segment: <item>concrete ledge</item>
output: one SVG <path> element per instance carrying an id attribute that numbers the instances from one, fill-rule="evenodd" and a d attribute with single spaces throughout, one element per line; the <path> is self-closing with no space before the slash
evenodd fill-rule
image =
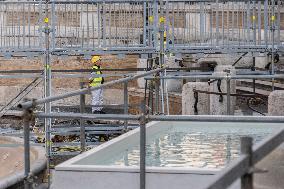
<path id="1" fill-rule="evenodd" d="M 31 147 L 31 153 L 33 153 L 36 157 L 36 158 L 31 164 L 31 174 L 34 175 L 35 175 L 42 171 L 46 168 L 46 163 L 45 150 L 43 147 L 33 146 L 35 147 Z M 7 188 L 12 186 L 20 182 L 22 182 L 25 177 L 24 175 L 24 171 L 22 170 L 10 175 L 5 177 L 0 180 L 0 188 Z M 23 139 L 14 137 L 1 137 L 1 139 L 11 143 L 18 143 L 22 144 L 23 143 Z"/>

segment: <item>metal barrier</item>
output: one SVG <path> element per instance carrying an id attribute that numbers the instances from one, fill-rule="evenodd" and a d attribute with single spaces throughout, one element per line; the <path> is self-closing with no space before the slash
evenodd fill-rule
<path id="1" fill-rule="evenodd" d="M 45 99 L 25 103 L 20 106 L 25 109 L 25 131 L 26 135 L 25 152 L 27 159 L 29 155 L 28 133 L 29 123 L 32 115 L 29 108 L 41 104 L 46 104 L 45 114 L 34 114 L 38 117 L 45 118 L 46 144 L 47 159 L 51 156 L 51 144 L 50 140 L 51 128 L 51 117 L 60 117 L 102 119 L 111 119 L 126 120 L 140 120 L 141 130 L 141 167 L 140 178 L 141 189 L 145 188 L 145 142 L 146 132 L 144 127 L 146 120 L 207 120 L 222 120 L 232 121 L 241 119 L 249 121 L 255 120 L 284 122 L 282 117 L 267 118 L 253 117 L 240 118 L 236 117 L 189 117 L 153 116 L 146 117 L 144 108 L 140 116 L 122 115 L 105 115 L 51 114 L 51 102 L 56 100 L 72 96 L 85 94 L 97 88 L 84 89 L 51 98 L 51 83 L 52 75 L 50 67 L 51 63 L 51 55 L 56 56 L 81 55 L 88 56 L 95 54 L 160 54 L 160 67 L 164 62 L 164 54 L 171 53 L 195 53 L 199 54 L 214 53 L 228 53 L 253 52 L 253 56 L 257 56 L 257 52 L 264 52 L 272 54 L 283 50 L 283 40 L 281 34 L 282 5 L 280 1 L 257 0 L 253 1 L 233 0 L 229 2 L 220 0 L 163 0 L 159 1 L 139 0 L 98 0 L 94 1 L 88 0 L 83 1 L 43 0 L 34 1 L 30 0 L 20 1 L 0 1 L 0 55 L 8 58 L 12 56 L 23 56 L 30 57 L 43 55 L 45 67 Z M 124 89 L 127 94 L 127 82 L 139 77 L 134 76 L 101 85 L 105 87 L 119 83 L 125 83 Z M 156 93 L 157 97 L 164 95 L 164 80 L 171 77 L 161 75 L 162 83 L 161 92 L 157 81 Z M 283 75 L 275 75 L 273 65 L 274 58 L 272 58 L 272 75 L 264 77 L 269 78 L 283 77 Z M 138 76 L 142 77 L 162 70 L 163 69 L 151 71 Z M 25 170 L 26 178 L 29 172 L 29 163 Z M 208 78 L 208 76 L 195 76 L 193 78 Z M 81 132 L 84 132 L 83 124 L 81 124 Z M 127 105 L 123 110 L 127 112 Z M 28 180 L 25 186 L 29 187 Z M 158 105 L 160 99 L 156 98 Z M 248 78 L 256 78 L 255 75 Z M 82 144 L 82 149 L 86 145 Z"/>
<path id="2" fill-rule="evenodd" d="M 219 52 L 223 53 L 250 52 L 258 51 L 262 52 L 267 51 L 268 48 L 276 48 L 282 45 L 283 39 L 280 34 L 280 20 L 283 16 L 283 11 L 281 3 L 276 3 L 272 1 L 269 4 L 267 0 L 261 1 L 227 1 L 218 0 L 214 1 L 168 1 L 165 3 L 166 19 L 165 30 L 167 39 L 167 50 L 177 52 L 183 51 L 190 52 L 214 53 Z"/>
<path id="3" fill-rule="evenodd" d="M 256 146 L 252 146 L 252 138 L 246 137 L 242 138 L 241 143 L 241 156 L 230 164 L 229 166 L 215 176 L 215 179 L 208 184 L 209 185 L 203 189 L 224 189 L 231 185 L 236 179 L 241 178 L 241 189 L 253 189 L 253 174 L 258 171 L 254 166 L 258 162 L 271 152 L 277 147 L 284 141 L 284 128 L 266 139 Z"/>
<path id="4" fill-rule="evenodd" d="M 50 112 L 44 113 L 34 113 L 33 108 L 40 104 L 49 103 L 58 100 L 78 95 L 83 95 L 99 88 L 104 88 L 114 84 L 123 83 L 127 85 L 127 82 L 145 76 L 154 74 L 157 72 L 162 72 L 167 67 L 158 69 L 134 76 L 106 83 L 98 87 L 92 87 L 88 89 L 82 89 L 64 94 L 65 95 L 60 95 L 32 101 L 26 102 L 19 105 L 20 108 L 24 109 L 25 127 L 24 125 L 26 136 L 28 131 L 29 125 L 33 116 L 48 119 L 52 118 L 81 119 L 81 140 L 84 140 L 84 136 L 85 127 L 82 121 L 87 119 L 96 120 L 122 120 L 126 121 L 131 120 L 139 120 L 140 124 L 140 155 L 140 188 L 145 189 L 146 176 L 145 178 L 146 170 L 145 160 L 146 148 L 145 142 L 146 140 L 146 130 L 145 125 L 147 121 L 207 121 L 214 122 L 222 120 L 224 122 L 267 122 L 284 123 L 284 116 L 195 116 L 176 116 L 154 115 L 147 115 L 147 109 L 144 103 L 141 107 L 141 115 L 133 115 L 125 114 L 121 115 L 111 114 L 105 114 L 99 115 L 80 113 L 54 113 Z M 247 173 L 248 168 L 242 170 L 244 164 L 248 166 L 254 165 L 246 163 L 249 157 L 245 156 L 241 156 L 239 160 L 238 160 L 222 172 L 220 173 L 222 182 L 230 176 L 229 183 L 221 187 L 225 187 L 234 181 L 234 179 Z M 261 146 L 256 148 L 256 152 L 255 159 L 253 161 L 255 164 L 280 144 L 283 140 L 284 131 L 282 130 L 262 143 Z M 50 148 L 51 147 L 50 136 L 46 142 L 47 148 L 47 157 L 50 157 L 51 153 Z M 283 78 L 283 75 L 263 75 L 257 77 L 266 78 Z M 28 138 L 25 137 L 26 141 L 25 146 L 25 154 L 28 160 L 29 152 L 29 143 L 27 142 Z M 243 76 L 235 76 L 229 79 L 248 78 L 252 78 L 257 76 L 249 75 Z M 235 175 L 231 178 L 229 173 L 233 170 L 239 170 L 238 174 Z M 228 76 L 213 77 L 211 76 L 204 76 L 208 78 L 228 79 Z M 221 181 L 216 181 L 217 186 L 214 181 L 212 188 L 216 186 L 219 187 Z M 85 142 L 81 142 L 81 146 L 84 151 L 86 143 Z M 26 175 L 28 175 L 29 167 L 26 167 Z M 51 131 L 49 127 L 49 136 Z M 28 186 L 31 183 L 27 182 Z"/>
<path id="5" fill-rule="evenodd" d="M 48 52 L 57 56 L 72 55 L 113 54 L 125 54 L 138 53 L 142 54 L 163 52 L 172 53 L 229 53 L 252 52 L 274 52 L 283 50 L 284 36 L 280 33 L 284 29 L 281 25 L 284 13 L 283 4 L 277 1 L 259 0 L 252 1 L 236 0 L 230 2 L 221 0 L 179 0 L 155 1 L 141 0 L 137 1 L 131 0 L 122 1 L 122 0 L 71 1 L 53 0 L 49 1 L 43 0 L 35 1 L 27 0 L 19 2 L 12 0 L 0 2 L 0 55 L 8 57 L 16 55 L 21 56 L 35 56 Z"/>
<path id="6" fill-rule="evenodd" d="M 145 49 L 146 45 L 146 41 L 143 37 L 146 32 L 146 22 L 145 18 L 146 6 L 146 1 L 99 1 L 73 1 L 75 2 L 55 1 L 51 2 L 52 10 L 51 8 L 52 21 L 51 25 L 53 33 L 52 34 L 52 47 L 53 51 L 68 50 L 83 52 L 89 51 L 91 53 L 99 51 L 117 51 L 125 49 L 125 50 L 130 51 L 136 49 Z"/>
<path id="7" fill-rule="evenodd" d="M 43 34 L 43 19 L 41 19 L 43 15 L 43 6 L 42 1 L 38 1 L 26 0 L 24 1 L 1 1 L 0 4 L 0 55 L 8 58 L 16 54 L 22 56 L 26 56 L 30 57 L 41 54 L 43 50 L 44 41 Z"/>

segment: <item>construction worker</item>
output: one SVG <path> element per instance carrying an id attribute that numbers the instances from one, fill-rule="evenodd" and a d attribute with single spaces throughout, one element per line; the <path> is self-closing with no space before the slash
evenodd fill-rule
<path id="1" fill-rule="evenodd" d="M 104 83 L 104 78 L 99 76 L 100 75 L 103 73 L 99 70 L 101 65 L 102 65 L 101 58 L 100 56 L 93 56 L 91 60 L 92 64 L 93 62 L 92 71 L 93 69 L 92 74 L 96 74 L 96 76 L 93 76 L 89 81 L 89 86 L 92 87 L 96 87 Z M 96 114 L 102 114 L 105 113 L 101 110 L 104 109 L 100 106 L 103 104 L 103 98 L 102 93 L 103 93 L 102 89 L 98 89 L 91 92 L 92 98 L 92 112 Z"/>

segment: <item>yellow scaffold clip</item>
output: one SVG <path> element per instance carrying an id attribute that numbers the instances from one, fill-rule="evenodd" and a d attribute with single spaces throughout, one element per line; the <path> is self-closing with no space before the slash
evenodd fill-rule
<path id="1" fill-rule="evenodd" d="M 274 14 L 272 17 L 271 15 L 271 21 L 275 21 L 276 18 Z"/>
<path id="2" fill-rule="evenodd" d="M 153 16 L 149 16 L 149 21 L 151 24 L 154 20 L 154 17 Z"/>
<path id="3" fill-rule="evenodd" d="M 47 65 L 45 66 L 47 70 L 50 69 L 50 65 Z"/>
<path id="4" fill-rule="evenodd" d="M 45 145 L 50 146 L 52 145 L 52 141 L 47 141 L 47 144 Z"/>
<path id="5" fill-rule="evenodd" d="M 49 18 L 46 17 L 44 20 L 45 23 L 48 23 L 49 22 Z"/>
<path id="6" fill-rule="evenodd" d="M 165 22 L 165 18 L 164 17 L 160 17 L 159 20 L 160 24 L 161 23 Z"/>

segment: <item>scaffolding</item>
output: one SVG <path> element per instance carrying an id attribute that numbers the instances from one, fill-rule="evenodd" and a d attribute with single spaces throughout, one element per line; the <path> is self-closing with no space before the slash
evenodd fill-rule
<path id="1" fill-rule="evenodd" d="M 49 161 L 52 155 L 51 142 L 52 118 L 59 117 L 64 117 L 86 119 L 113 119 L 124 120 L 127 127 L 127 120 L 140 120 L 141 125 L 146 124 L 145 105 L 141 116 L 128 115 L 127 82 L 147 75 L 146 80 L 155 80 L 155 92 L 156 98 L 155 107 L 147 105 L 154 114 L 168 114 L 169 110 L 167 89 L 165 79 L 187 79 L 191 78 L 210 79 L 249 79 L 264 78 L 269 79 L 284 78 L 282 74 L 276 74 L 274 64 L 274 55 L 283 53 L 284 39 L 282 35 L 284 10 L 282 1 L 258 0 L 251 1 L 241 0 L 228 1 L 218 0 L 121 0 L 97 0 L 93 1 L 83 0 L 72 0 L 68 1 L 58 0 L 29 0 L 21 1 L 9 0 L 0 2 L 0 56 L 5 58 L 22 57 L 32 58 L 41 56 L 44 67 L 44 74 L 25 75 L 21 77 L 42 77 L 44 81 L 44 96 L 43 100 L 37 100 L 21 104 L 21 108 L 25 109 L 25 134 L 26 138 L 25 148 L 29 149 L 27 129 L 29 126 L 31 115 L 45 119 L 45 142 L 49 173 L 50 163 Z M 51 103 L 56 100 L 76 95 L 81 95 L 81 112 L 84 113 L 84 95 L 97 88 L 84 89 L 67 94 L 53 97 L 51 92 L 52 84 L 52 77 L 56 75 L 52 70 L 52 57 L 81 56 L 88 58 L 95 54 L 99 55 L 112 54 L 122 56 L 129 54 L 138 54 L 148 59 L 152 66 L 148 68 L 146 73 L 107 83 L 100 87 L 106 87 L 118 83 L 124 83 L 124 115 L 111 115 L 66 114 L 53 114 Z M 166 76 L 169 69 L 165 66 L 165 55 L 174 54 L 179 57 L 182 53 L 194 54 L 201 58 L 208 54 L 227 54 L 241 56 L 246 53 L 253 57 L 257 57 L 262 53 L 271 55 L 271 72 L 256 76 L 256 71 L 252 71 L 249 75 L 241 75 L 226 77 L 213 77 L 210 72 L 206 75 L 198 73 L 190 75 Z M 145 160 L 143 154 L 143 146 L 145 149 L 145 129 L 141 139 L 141 161 L 144 165 L 141 165 L 141 180 L 145 182 Z M 187 120 L 203 120 L 226 119 L 226 117 L 176 117 L 171 119 Z M 85 149 L 85 130 L 81 123 L 81 148 Z M 44 104 L 44 113 L 33 113 L 33 108 L 40 104 Z M 158 116 L 154 117 L 147 117 L 147 120 L 166 120 L 172 117 Z M 25 170 L 25 177 L 29 177 L 30 167 L 28 163 Z M 267 121 L 278 121 L 283 122 L 283 118 L 268 118 Z M 229 117 L 227 121 L 240 120 L 245 118 Z M 255 121 L 260 119 L 249 117 L 245 120 Z M 18 78 L 18 75 L 10 75 L 9 78 Z M 27 160 L 29 151 L 30 150 L 25 150 Z M 27 181 L 25 186 L 29 187 L 30 183 Z M 229 91 L 226 96 L 230 98 Z M 8 77 L 2 74 L 2 78 Z M 142 126 L 141 131 L 146 128 Z"/>

